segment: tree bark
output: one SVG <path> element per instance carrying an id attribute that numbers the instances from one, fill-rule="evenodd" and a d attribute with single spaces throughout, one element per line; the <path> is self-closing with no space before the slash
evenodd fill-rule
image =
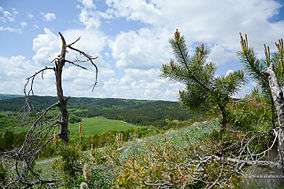
<path id="1" fill-rule="evenodd" d="M 273 103 L 275 107 L 278 120 L 279 127 L 278 132 L 278 150 L 280 162 L 281 163 L 283 172 L 284 172 L 284 164 L 283 160 L 284 156 L 284 101 L 283 92 L 279 84 L 275 73 L 273 68 L 273 64 L 271 64 L 265 72 L 265 73 L 268 77 L 269 83 L 269 85 L 271 92 L 273 100 Z"/>
<path id="2" fill-rule="evenodd" d="M 61 113 L 61 117 L 59 122 L 60 126 L 60 130 L 59 137 L 66 143 L 68 143 L 69 139 L 68 120 L 69 114 L 68 116 L 67 105 L 67 98 L 64 97 L 64 95 L 62 85 L 62 71 L 65 64 L 66 48 L 67 48 L 65 39 L 61 33 L 59 33 L 61 38 L 62 44 L 61 52 L 58 59 L 56 60 L 55 65 L 56 63 L 55 69 L 56 85 L 58 101 L 59 101 L 59 108 Z"/>
<path id="3" fill-rule="evenodd" d="M 61 113 L 61 117 L 59 122 L 60 126 L 60 130 L 59 137 L 66 143 L 68 143 L 69 139 L 68 134 L 68 118 L 67 103 L 67 99 L 64 97 L 62 85 L 62 69 L 60 66 L 56 66 L 55 72 L 56 80 L 57 97 L 59 102 L 59 109 Z"/>
<path id="4" fill-rule="evenodd" d="M 277 115 L 275 109 L 274 101 L 272 95 L 270 95 L 271 106 L 272 120 L 271 121 L 273 128 L 275 128 L 277 124 Z"/>

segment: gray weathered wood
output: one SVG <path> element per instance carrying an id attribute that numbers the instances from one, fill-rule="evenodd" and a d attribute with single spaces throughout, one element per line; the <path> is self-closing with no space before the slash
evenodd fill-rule
<path id="1" fill-rule="evenodd" d="M 284 145 L 284 103 L 283 92 L 278 82 L 276 75 L 274 71 L 273 64 L 269 64 L 271 65 L 266 69 L 264 73 L 267 75 L 269 81 L 269 85 L 273 99 L 274 104 L 275 106 L 278 119 L 279 128 L 278 131 L 278 150 L 281 166 L 282 164 L 282 169 L 284 170 Z"/>

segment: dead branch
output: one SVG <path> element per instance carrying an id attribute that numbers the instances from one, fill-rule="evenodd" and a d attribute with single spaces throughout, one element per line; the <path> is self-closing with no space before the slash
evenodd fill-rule
<path id="1" fill-rule="evenodd" d="M 71 64 L 82 69 L 87 70 L 87 68 L 76 63 L 68 60 L 66 60 L 66 62 Z"/>
<path id="2" fill-rule="evenodd" d="M 97 83 L 98 72 L 98 68 L 96 64 L 95 65 L 94 60 L 98 58 L 99 57 L 93 57 L 85 53 L 85 52 L 71 46 L 72 44 L 71 42 L 71 44 L 67 46 L 69 48 L 77 52 L 82 55 L 86 58 L 87 58 L 90 63 L 92 64 L 95 69 L 96 73 L 96 76 L 94 84 L 92 90 L 93 91 Z"/>

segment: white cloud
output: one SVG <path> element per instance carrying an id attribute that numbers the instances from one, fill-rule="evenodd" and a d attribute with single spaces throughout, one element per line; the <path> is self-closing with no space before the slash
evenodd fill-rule
<path id="1" fill-rule="evenodd" d="M 9 27 L 9 26 L 6 27 L 0 26 L 0 32 L 10 32 L 17 33 L 21 33 L 21 29 L 13 27 Z"/>
<path id="2" fill-rule="evenodd" d="M 97 6 L 96 5 L 93 0 L 77 0 L 81 3 L 78 6 L 80 10 L 79 18 L 80 22 L 84 24 L 87 30 L 88 29 L 97 29 L 100 27 L 103 20 L 104 19 L 108 19 L 112 18 L 112 17 L 108 11 L 103 12 L 103 11 L 98 10 Z"/>
<path id="3" fill-rule="evenodd" d="M 146 23 L 153 23 L 153 18 L 156 17 L 163 16 L 162 12 L 157 8 L 155 2 L 143 0 L 134 0 L 130 1 L 124 0 L 106 0 L 106 4 L 110 7 L 109 8 L 108 12 L 113 14 L 116 16 L 120 16 L 125 17 L 130 20 L 137 20 L 142 21 Z"/>
<path id="4" fill-rule="evenodd" d="M 217 66 L 221 66 L 227 63 L 228 64 L 232 63 L 233 62 L 237 62 L 238 60 L 236 56 L 236 50 L 229 49 L 221 45 L 215 45 L 210 48 L 210 53 L 208 59 L 209 62 L 214 62 Z"/>
<path id="5" fill-rule="evenodd" d="M 73 46 L 75 46 L 85 51 L 90 54 L 100 54 L 105 47 L 106 47 L 108 43 L 107 38 L 104 33 L 101 32 L 97 30 L 92 30 L 82 29 L 84 30 L 76 29 L 71 29 L 63 32 L 64 36 L 65 36 L 67 41 L 73 41 L 79 37 L 80 37 L 80 41 Z"/>
<path id="6" fill-rule="evenodd" d="M 33 19 L 34 17 L 34 15 L 30 13 L 29 12 L 27 16 L 29 17 L 27 18 Z"/>
<path id="7" fill-rule="evenodd" d="M 55 13 L 49 12 L 43 15 L 46 22 L 47 21 L 49 22 L 55 20 L 56 18 L 56 17 Z"/>
<path id="8" fill-rule="evenodd" d="M 101 21 L 100 12 L 96 10 L 96 7 L 92 0 L 80 0 L 82 4 L 82 6 L 80 6 L 81 11 L 79 17 L 81 22 L 85 25 L 87 29 L 96 28 L 97 28 L 101 25 Z"/>
<path id="9" fill-rule="evenodd" d="M 0 22 L 6 23 L 15 21 L 15 18 L 18 13 L 15 9 L 13 9 L 9 11 L 0 6 Z"/>
<path id="10" fill-rule="evenodd" d="M 233 70 L 227 70 L 225 76 L 227 76 L 233 73 L 235 71 Z"/>
<path id="11" fill-rule="evenodd" d="M 40 34 L 36 37 L 33 40 L 33 50 L 35 54 L 33 57 L 33 60 L 37 63 L 41 63 L 41 64 L 49 62 L 54 59 L 57 55 L 59 51 L 59 45 L 60 45 L 58 36 L 51 31 L 47 28 L 44 28 L 44 33 Z"/>
<path id="12" fill-rule="evenodd" d="M 74 46 L 92 55 L 96 56 L 100 54 L 107 44 L 107 39 L 105 35 L 101 32 L 94 30 L 87 30 L 71 29 L 62 32 L 67 42 L 71 42 L 75 41 L 80 36 L 80 40 Z M 37 35 L 33 40 L 33 50 L 35 54 L 32 59 L 39 63 L 45 63 L 49 62 L 55 58 L 59 53 L 61 42 L 58 34 L 56 34 L 49 29 L 44 27 L 44 33 Z"/>
<path id="13" fill-rule="evenodd" d="M 122 33 L 118 35 L 111 45 L 113 57 L 117 60 L 117 66 L 121 68 L 135 68 L 144 69 L 159 68 L 163 64 L 168 62 L 170 56 L 169 50 L 168 39 L 169 33 L 164 30 L 141 29 L 137 31 L 131 31 L 126 33 Z"/>
<path id="14" fill-rule="evenodd" d="M 95 8 L 95 6 L 93 2 L 93 0 L 81 0 L 82 5 L 86 8 L 93 9 L 91 8 Z"/>
<path id="15" fill-rule="evenodd" d="M 15 23 L 16 23 L 15 20 L 18 13 L 16 10 L 16 9 L 7 10 L 0 6 L 0 32 L 7 32 L 16 33 L 20 33 L 22 32 L 21 28 L 17 27 Z"/>
<path id="16" fill-rule="evenodd" d="M 27 22 L 21 22 L 20 24 L 22 28 L 24 28 L 28 25 Z"/>
<path id="17" fill-rule="evenodd" d="M 276 14 L 280 7 L 279 3 L 275 1 L 261 0 L 238 0 L 234 1 L 228 0 L 220 1 L 202 0 L 204 1 L 186 0 L 179 0 L 175 1 L 169 0 L 137 0 L 133 1 L 123 0 L 107 0 L 107 4 L 110 6 L 109 10 L 113 15 L 124 17 L 130 20 L 137 20 L 149 24 L 151 30 L 155 31 L 159 29 L 162 30 L 174 32 L 178 27 L 189 41 L 201 41 L 212 45 L 216 45 L 211 52 L 219 53 L 223 51 L 227 59 L 232 58 L 232 54 L 239 50 L 239 32 L 244 32 L 248 33 L 252 44 L 262 48 L 262 44 L 267 41 L 274 41 L 283 36 L 284 22 L 276 22 L 272 23 L 267 20 L 271 17 Z M 144 38 L 146 44 L 152 37 L 148 40 L 142 35 L 137 37 L 138 40 Z M 136 41 L 131 42 L 135 43 Z"/>
<path id="18" fill-rule="evenodd" d="M 31 61 L 27 60 L 24 56 L 13 56 L 11 57 L 0 57 L 0 81 L 1 79 L 0 85 L 0 89 L 1 93 L 12 93 L 23 94 L 23 89 L 25 81 L 25 78 L 28 76 L 25 74 L 29 74 L 32 70 L 36 69 L 33 65 Z"/>
<path id="19" fill-rule="evenodd" d="M 95 92 L 97 97 L 107 97 L 120 98 L 143 99 L 154 99 L 158 100 L 163 99 L 172 100 L 176 100 L 178 95 L 174 89 L 179 89 L 183 86 L 180 84 L 160 77 L 160 69 L 139 70 L 141 69 L 124 69 L 124 74 L 121 78 L 115 77 L 111 77 L 108 79 L 104 79 L 98 87 Z"/>

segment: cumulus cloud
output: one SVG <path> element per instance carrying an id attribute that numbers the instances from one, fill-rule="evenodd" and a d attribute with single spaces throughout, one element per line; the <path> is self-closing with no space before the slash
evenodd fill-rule
<path id="1" fill-rule="evenodd" d="M 158 8 L 155 2 L 154 1 L 138 0 L 129 1 L 125 0 L 119 1 L 121 0 L 106 0 L 106 3 L 109 7 L 108 12 L 116 16 L 121 17 L 125 17 L 130 20 L 137 20 L 142 21 L 146 23 L 154 23 L 153 21 L 163 14 Z"/>
<path id="2" fill-rule="evenodd" d="M 66 41 L 72 42 L 80 36 L 80 41 L 75 44 L 76 47 L 81 49 L 85 51 L 90 54 L 99 55 L 107 44 L 107 38 L 102 32 L 94 30 L 90 30 L 70 29 L 71 30 L 66 30 L 62 32 L 66 39 Z M 59 36 L 48 28 L 44 28 L 44 32 L 36 36 L 33 40 L 33 49 L 34 53 L 33 60 L 38 63 L 45 63 L 49 62 L 55 58 L 58 54 L 60 49 L 61 42 Z"/>
<path id="3" fill-rule="evenodd" d="M 103 80 L 100 86 L 96 90 L 97 96 L 100 97 L 126 98 L 137 99 L 152 99 L 159 100 L 163 99 L 172 100 L 176 100 L 178 95 L 174 89 L 178 89 L 182 87 L 182 84 L 177 83 L 172 81 L 170 81 L 164 78 L 160 78 L 160 69 L 139 70 L 141 69 L 125 69 L 122 77 L 120 78 L 116 76 L 108 78 Z"/>
<path id="4" fill-rule="evenodd" d="M 78 1 L 82 4 L 79 7 L 81 11 L 80 12 L 79 18 L 82 23 L 84 24 L 87 29 L 96 29 L 100 27 L 102 18 L 106 18 L 108 17 L 107 14 L 101 11 L 97 10 L 97 8 L 93 0 L 80 0 Z"/>
<path id="5" fill-rule="evenodd" d="M 59 51 L 60 42 L 58 36 L 50 30 L 48 28 L 44 28 L 44 33 L 37 35 L 33 40 L 33 50 L 35 54 L 34 53 L 33 60 L 37 63 L 41 63 L 41 64 L 49 62 L 54 59 Z"/>
<path id="6" fill-rule="evenodd" d="M 46 22 L 47 21 L 49 22 L 55 20 L 56 18 L 56 17 L 55 13 L 49 12 L 43 15 L 43 16 Z"/>
<path id="7" fill-rule="evenodd" d="M 168 38 L 169 32 L 162 30 L 154 30 L 146 28 L 136 31 L 131 31 L 126 33 L 122 33 L 117 36 L 115 40 L 111 44 L 112 54 L 116 61 L 117 66 L 121 68 L 135 68 L 144 69 L 159 68 L 162 64 L 167 63 L 170 56 L 169 46 L 166 39 Z"/>
<path id="8" fill-rule="evenodd" d="M 30 73 L 30 71 L 35 69 L 37 68 L 33 66 L 32 62 L 27 59 L 23 56 L 17 56 L 5 57 L 1 56 L 0 59 L 0 81 L 1 79 L 0 85 L 0 89 L 1 93 L 6 93 L 23 94 L 23 88 L 25 80 L 27 76 L 26 74 Z"/>
<path id="9" fill-rule="evenodd" d="M 219 55 L 222 52 L 225 57 L 226 61 L 235 57 L 235 52 L 239 50 L 239 32 L 244 32 L 248 33 L 252 44 L 258 46 L 257 51 L 261 49 L 263 43 L 267 41 L 274 41 L 283 36 L 283 33 L 280 28 L 284 29 L 284 22 L 269 22 L 269 18 L 276 14 L 280 8 L 280 4 L 275 1 L 259 0 L 253 0 L 249 1 L 243 0 L 230 1 L 230 0 L 212 2 L 211 0 L 198 1 L 192 0 L 180 0 L 176 1 L 168 0 L 137 0 L 133 1 L 123 0 L 107 0 L 110 12 L 117 16 L 124 17 L 129 20 L 140 21 L 151 25 L 150 29 L 154 31 L 159 29 L 166 31 L 174 32 L 176 28 L 180 29 L 187 39 L 194 42 L 201 41 L 213 46 L 211 59 L 217 61 L 221 64 L 225 62 L 213 54 Z M 143 34 L 138 34 L 137 41 L 132 41 L 132 43 L 140 42 L 138 40 L 144 39 L 145 43 L 149 43 L 153 37 L 149 36 L 147 40 Z M 169 36 L 166 36 L 163 42 L 167 42 Z M 126 48 L 126 52 L 130 49 Z"/>

